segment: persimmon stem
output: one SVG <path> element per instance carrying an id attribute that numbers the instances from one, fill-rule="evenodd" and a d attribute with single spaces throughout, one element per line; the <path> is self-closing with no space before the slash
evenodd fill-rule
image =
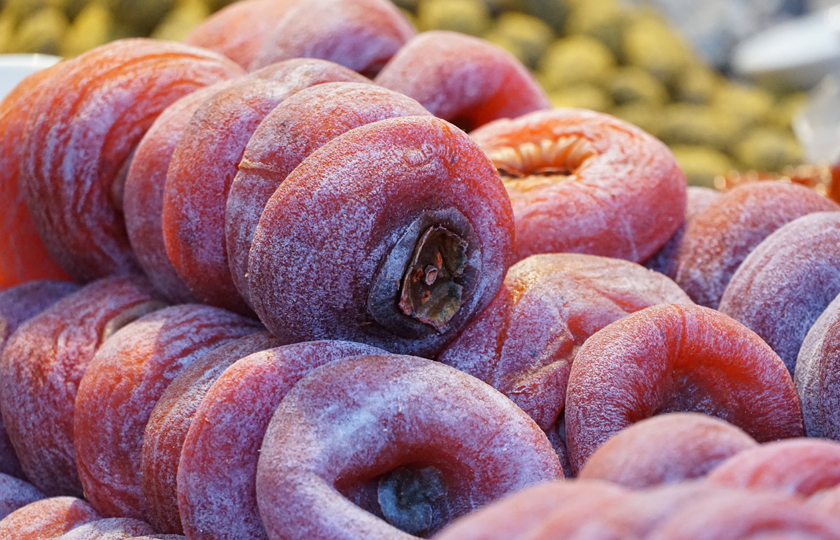
<path id="1" fill-rule="evenodd" d="M 397 528 L 412 535 L 418 536 L 429 531 L 434 524 L 435 510 L 435 503 L 446 495 L 446 487 L 443 481 L 442 474 L 437 468 L 431 466 L 420 469 L 398 468 L 381 477 L 378 489 L 378 500 L 385 519 Z"/>

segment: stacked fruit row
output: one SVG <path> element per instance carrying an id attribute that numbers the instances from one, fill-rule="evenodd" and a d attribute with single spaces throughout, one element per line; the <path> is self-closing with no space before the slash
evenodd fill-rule
<path id="1" fill-rule="evenodd" d="M 836 539 L 840 525 L 820 505 L 728 488 L 682 486 L 676 501 L 658 492 L 638 498 L 619 488 L 586 483 L 594 477 L 635 488 L 703 476 L 725 458 L 808 434 L 837 438 L 833 410 L 840 388 L 830 382 L 840 293 L 840 206 L 803 186 L 777 183 L 746 184 L 725 194 L 688 186 L 668 147 L 634 125 L 592 110 L 550 108 L 548 98 L 518 60 L 488 42 L 450 32 L 417 33 L 387 0 L 247 0 L 221 11 L 190 36 L 191 45 L 142 39 L 115 41 L 28 78 L 0 106 L 0 185 L 6 206 L 0 273 L 8 290 L 0 295 L 0 413 L 8 439 L 0 437 L 1 472 L 27 481 L 1 476 L 8 516 L 0 521 L 0 538 L 180 537 L 197 538 L 373 538 L 456 537 L 487 526 L 508 539 L 545 519 L 570 535 L 608 504 L 639 519 L 619 521 L 618 531 L 680 531 L 687 511 L 698 515 L 692 526 L 708 528 L 713 498 L 750 501 L 737 515 L 736 537 L 773 528 Z M 818 468 L 796 490 L 801 497 L 838 484 L 829 473 L 836 446 L 829 443 Z M 637 458 L 635 482 L 610 472 L 610 455 Z M 647 417 L 683 410 L 720 418 L 668 417 L 664 428 Z M 668 458 L 653 464 L 663 430 L 670 434 Z M 497 521 L 526 505 L 539 514 Z M 456 520 L 517 491 L 499 507 Z M 654 499 L 653 515 L 632 512 Z M 548 502 L 568 507 L 564 515 L 544 508 Z"/>
<path id="2" fill-rule="evenodd" d="M 449 30 L 482 37 L 509 51 L 534 72 L 556 106 L 580 107 L 607 112 L 635 124 L 665 141 L 672 149 L 692 184 L 711 186 L 714 178 L 734 170 L 755 170 L 778 173 L 803 161 L 802 152 L 790 129 L 792 118 L 804 103 L 804 94 L 767 90 L 730 81 L 701 61 L 678 35 L 652 10 L 626 7 L 616 0 L 582 2 L 570 0 L 397 0 L 419 30 Z M 179 40 L 204 19 L 230 2 L 205 0 L 111 0 L 96 2 L 61 0 L 8 0 L 0 18 L 0 52 L 38 52 L 72 57 L 113 39 L 137 36 Z"/>

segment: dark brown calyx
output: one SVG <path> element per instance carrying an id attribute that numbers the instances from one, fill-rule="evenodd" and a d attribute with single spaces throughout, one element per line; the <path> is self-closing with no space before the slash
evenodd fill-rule
<path id="1" fill-rule="evenodd" d="M 443 227 L 434 226 L 427 229 L 416 245 L 414 256 L 403 280 L 399 306 L 403 313 L 433 327 L 439 332 L 443 332 L 447 324 L 458 311 L 460 307 L 463 288 L 457 281 L 463 274 L 466 263 L 466 241 L 458 235 Z"/>
<path id="2" fill-rule="evenodd" d="M 429 466 L 421 469 L 413 469 L 401 467 L 381 476 L 378 487 L 378 501 L 385 520 L 395 527 L 409 534 L 420 536 L 430 531 L 435 524 L 436 504 L 446 496 L 446 489 L 442 474 L 437 468 Z"/>
<path id="3" fill-rule="evenodd" d="M 598 154 L 593 144 L 580 135 L 562 137 L 556 140 L 544 139 L 538 142 L 527 142 L 514 146 L 504 147 L 488 151 L 486 153 L 505 182 L 527 182 L 543 184 L 551 183 L 546 177 L 568 176 L 574 175 L 589 159 Z"/>
<path id="4" fill-rule="evenodd" d="M 164 308 L 168 307 L 168 304 L 159 300 L 152 300 L 147 302 L 141 303 L 124 310 L 111 319 L 104 327 L 101 334 L 100 343 L 103 343 L 115 333 L 122 328 L 142 317 L 146 315 Z"/>
<path id="5" fill-rule="evenodd" d="M 443 334 L 459 316 L 461 309 L 472 295 L 480 276 L 481 264 L 480 244 L 471 225 L 464 215 L 454 209 L 426 212 L 409 224 L 389 252 L 374 277 L 368 297 L 367 309 L 377 323 L 394 334 L 415 340 L 435 333 Z"/>

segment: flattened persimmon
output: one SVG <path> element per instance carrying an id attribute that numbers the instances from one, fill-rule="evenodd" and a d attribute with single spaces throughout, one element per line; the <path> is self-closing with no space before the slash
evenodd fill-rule
<path id="1" fill-rule="evenodd" d="M 195 295 L 205 303 L 246 314 L 252 314 L 234 284 L 228 261 L 225 236 L 225 207 L 229 191 L 248 141 L 267 114 L 286 98 L 303 89 L 326 81 L 356 79 L 358 75 L 331 62 L 310 60 L 275 64 L 236 81 L 215 93 L 199 106 L 185 127 L 172 153 L 166 176 L 163 198 L 162 226 L 166 253 L 177 273 Z"/>
<path id="2" fill-rule="evenodd" d="M 682 244 L 687 224 L 721 196 L 721 192 L 708 188 L 688 185 L 686 192 L 686 200 L 685 221 L 662 248 L 644 262 L 644 267 L 663 273 L 672 279 L 676 276 L 677 256 Z"/>
<path id="3" fill-rule="evenodd" d="M 231 82 L 222 81 L 184 96 L 165 109 L 157 118 L 141 140 L 131 161 L 124 187 L 123 208 L 127 233 L 132 247 L 143 270 L 155 286 L 170 300 L 177 303 L 187 303 L 197 301 L 184 281 L 179 277 L 166 252 L 162 226 L 162 217 L 166 176 L 173 153 L 187 125 L 195 112 L 207 100 Z"/>
<path id="4" fill-rule="evenodd" d="M 39 500 L 22 507 L 8 515 L 0 521 L 0 537 L 4 540 L 40 540 L 54 538 L 81 525 L 98 520 L 103 518 L 88 504 L 79 498 L 63 496 Z"/>
<path id="5" fill-rule="evenodd" d="M 65 296 L 77 290 L 78 286 L 66 281 L 37 280 L 28 282 L 0 292 L 0 356 L 8 339 L 20 325 L 44 310 Z M 20 478 L 25 478 L 20 462 L 16 455 L 4 425 L 0 422 L 0 472 Z"/>
<path id="6" fill-rule="evenodd" d="M 243 68 L 248 69 L 263 45 L 272 35 L 278 23 L 290 8 L 302 0 L 241 0 L 233 3 L 213 14 L 195 28 L 184 38 L 184 42 L 218 52 L 231 59 Z"/>
<path id="7" fill-rule="evenodd" d="M 308 0 L 297 2 L 289 8 L 263 42 L 250 67 L 252 71 L 273 63 L 299 57 L 324 59 L 343 65 L 367 76 L 375 76 L 382 68 L 416 32 L 412 25 L 393 3 L 388 0 Z"/>
<path id="8" fill-rule="evenodd" d="M 139 276 L 98 280 L 65 297 L 20 326 L 9 340 L 0 358 L 0 409 L 7 432 L 27 478 L 47 495 L 82 495 L 83 491 L 78 477 L 74 448 L 74 411 L 79 383 L 96 351 L 117 329 L 144 314 L 164 306 L 149 283 Z"/>
<path id="9" fill-rule="evenodd" d="M 491 301 L 502 282 L 510 254 L 513 229 L 510 202 L 490 161 L 463 131 L 438 118 L 415 116 L 382 120 L 350 130 L 314 151 L 282 182 L 268 202 L 257 225 L 249 257 L 249 284 L 252 306 L 269 331 L 288 342 L 322 339 L 343 339 L 368 343 L 392 351 L 433 356 Z"/>
<path id="10" fill-rule="evenodd" d="M 808 188 L 797 184 L 778 182 L 754 182 L 740 185 L 722 195 L 687 226 L 676 262 L 675 280 L 695 302 L 706 307 L 717 308 L 725 289 L 733 275 L 749 253 L 774 231 L 797 218 L 810 213 L 840 210 L 840 205 Z"/>
<path id="11" fill-rule="evenodd" d="M 726 459 L 757 446 L 756 441 L 742 430 L 717 418 L 697 413 L 671 413 L 652 417 L 638 422 L 613 435 L 589 457 L 578 476 L 582 479 L 603 480 L 613 482 L 632 489 L 637 489 L 664 484 L 671 484 L 702 477 Z"/>
<path id="12" fill-rule="evenodd" d="M 547 482 L 526 488 L 507 496 L 456 520 L 434 537 L 434 540 L 523 540 L 528 539 L 556 514 L 561 514 L 566 510 L 577 511 L 584 520 L 595 509 L 602 513 L 605 508 L 619 504 L 629 496 L 622 488 L 605 482 L 571 480 L 564 482 Z"/>
<path id="13" fill-rule="evenodd" d="M 140 269 L 129 244 L 122 216 L 122 189 L 132 152 L 154 120 L 168 105 L 189 92 L 239 73 L 241 69 L 230 60 L 210 51 L 177 43 L 142 39 L 126 39 L 109 43 L 68 61 L 43 85 L 27 119 L 21 158 L 21 177 L 27 204 L 36 228 L 49 251 L 64 270 L 77 281 L 86 282 L 113 274 L 137 273 Z"/>
<path id="14" fill-rule="evenodd" d="M 78 471 L 87 499 L 103 516 L 145 519 L 146 509 L 140 477 L 143 435 L 151 412 L 171 381 L 186 367 L 217 346 L 259 330 L 257 322 L 214 307 L 193 304 L 185 304 L 164 309 L 141 318 L 118 331 L 97 351 L 79 385 L 75 408 L 74 438 Z"/>
<path id="15" fill-rule="evenodd" d="M 487 154 L 502 175 L 513 206 L 516 223 L 515 261 L 539 253 L 576 252 L 620 258 L 636 262 L 644 261 L 664 245 L 683 223 L 686 200 L 686 180 L 673 155 L 663 143 L 635 126 L 606 114 L 576 109 L 562 108 L 528 114 L 514 120 L 497 120 L 471 133 L 472 137 Z"/>
<path id="16" fill-rule="evenodd" d="M 25 122 L 39 93 L 38 86 L 50 79 L 64 64 L 60 64 L 36 72 L 26 78 L 0 101 L 0 199 L 3 209 L 0 225 L 0 291 L 31 280 L 54 280 L 67 279 L 66 274 L 48 252 L 36 229 L 19 184 L 21 151 Z"/>
<path id="17" fill-rule="evenodd" d="M 583 540 L 614 540 L 643 539 L 673 514 L 698 503 L 707 498 L 713 498 L 732 490 L 708 484 L 701 481 L 686 481 L 675 484 L 664 484 L 655 488 L 632 492 L 600 511 L 598 515 L 582 525 L 573 538 Z"/>
<path id="18" fill-rule="evenodd" d="M 223 372 L 210 388 L 196 411 L 183 445 L 177 474 L 178 506 L 185 533 L 193 540 L 238 540 L 244 538 L 258 540 L 267 538 L 257 509 L 256 488 L 257 463 L 263 438 L 272 415 L 287 392 L 304 376 L 316 367 L 352 356 L 385 352 L 359 343 L 335 341 L 318 341 L 287 345 L 253 354 L 239 360 Z"/>
<path id="19" fill-rule="evenodd" d="M 478 378 L 505 394 L 535 420 L 550 436 L 560 456 L 565 455 L 560 428 L 570 367 L 581 345 L 595 332 L 630 313 L 656 304 L 691 303 L 683 291 L 668 278 L 629 261 L 582 254 L 563 253 L 535 255 L 521 261 L 509 269 L 502 287 L 488 307 L 437 356 L 438 360 Z"/>
<path id="20" fill-rule="evenodd" d="M 774 491 L 791 496 L 797 495 L 807 497 L 821 490 L 832 488 L 840 484 L 840 442 L 803 438 L 770 442 L 744 451 L 726 460 L 709 472 L 706 481 L 718 485 L 729 487 Z"/>
<path id="21" fill-rule="evenodd" d="M 14 511 L 28 504 L 45 498 L 45 495 L 39 490 L 27 482 L 6 474 L 0 473 L 0 521 Z"/>
<path id="22" fill-rule="evenodd" d="M 728 540 L 791 539 L 831 540 L 840 537 L 840 525 L 837 521 L 807 506 L 801 501 L 775 493 L 762 493 L 745 490 L 732 490 L 713 497 L 706 497 L 694 504 L 686 505 L 663 522 L 645 537 L 650 540 L 696 540 L 701 539 Z"/>
<path id="23" fill-rule="evenodd" d="M 837 414 L 837 403 L 840 403 L 840 381 L 836 378 L 840 372 L 840 294 L 825 309 L 808 332 L 798 353 L 794 375 L 794 382 L 801 402 L 806 432 L 810 437 L 819 437 L 840 440 L 840 418 Z"/>
<path id="24" fill-rule="evenodd" d="M 279 341 L 267 332 L 258 332 L 217 347 L 183 370 L 166 389 L 152 411 L 145 429 L 142 446 L 141 465 L 141 480 L 149 521 L 157 531 L 183 533 L 178 507 L 177 492 L 177 473 L 183 445 L 194 416 L 206 393 L 222 373 L 235 362 L 253 353 L 280 346 Z"/>
<path id="25" fill-rule="evenodd" d="M 155 532 L 150 525 L 143 521 L 131 518 L 108 518 L 95 521 L 81 525 L 62 535 L 56 538 L 56 540 L 123 540 L 129 538 L 134 538 L 140 535 L 151 534 Z"/>
<path id="26" fill-rule="evenodd" d="M 530 418 L 503 395 L 481 381 L 452 368 L 422 358 L 387 354 L 355 357 L 316 368 L 289 390 L 272 418 L 261 447 L 257 471 L 257 501 L 268 539 L 354 538 L 402 540 L 435 533 L 452 520 L 512 492 L 540 482 L 562 479 L 561 466 L 546 436 Z"/>
<path id="27" fill-rule="evenodd" d="M 738 322 L 714 310 L 692 305 L 661 305 L 643 309 L 607 326 L 588 339 L 578 353 L 572 366 L 566 398 L 566 432 L 571 465 L 578 472 L 592 453 L 612 435 L 634 423 L 654 415 L 669 412 L 700 412 L 717 417 L 737 426 L 759 442 L 804 435 L 804 431 L 799 403 L 792 381 L 781 360 L 760 337 Z"/>
<path id="28" fill-rule="evenodd" d="M 418 116 L 430 114 L 413 99 L 371 84 L 337 82 L 317 85 L 303 90 L 285 100 L 267 115 L 248 142 L 227 199 L 225 222 L 228 261 L 234 282 L 245 300 L 249 301 L 247 270 L 248 258 L 255 229 L 266 204 L 282 181 L 312 152 L 337 136 L 362 125 L 388 118 L 413 115 Z"/>
<path id="29" fill-rule="evenodd" d="M 431 31 L 419 34 L 408 42 L 374 79 L 376 83 L 414 98 L 433 114 L 469 131 L 495 120 L 505 118 L 514 118 L 551 107 L 548 97 L 530 73 L 513 55 L 485 40 L 453 32 L 443 31 Z"/>
<path id="30" fill-rule="evenodd" d="M 725 290 L 718 309 L 748 327 L 764 339 L 783 360 L 790 373 L 794 373 L 796 359 L 807 332 L 823 311 L 840 292 L 840 212 L 816 212 L 794 220 L 775 231 L 755 248 L 736 271 Z"/>

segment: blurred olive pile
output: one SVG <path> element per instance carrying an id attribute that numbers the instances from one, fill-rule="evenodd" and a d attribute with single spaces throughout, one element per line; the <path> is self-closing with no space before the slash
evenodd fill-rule
<path id="1" fill-rule="evenodd" d="M 161 39 L 179 40 L 214 11 L 229 3 L 233 0 L 0 0 L 0 53 L 40 53 L 71 57 L 112 40 L 127 37 L 150 36 Z"/>
<path id="2" fill-rule="evenodd" d="M 445 29 L 483 37 L 510 51 L 533 71 L 556 105 L 580 107 L 608 112 L 633 123 L 664 140 L 672 149 L 693 185 L 710 185 L 715 176 L 734 170 L 778 171 L 802 161 L 802 152 L 790 129 L 791 118 L 805 102 L 803 94 L 776 95 L 764 89 L 730 81 L 703 63 L 654 10 L 626 6 L 619 0 L 395 0 L 420 30 Z M 0 0 L 0 53 L 31 52 L 73 56 L 111 40 L 134 35 L 179 40 L 206 17 L 233 0 Z"/>
<path id="3" fill-rule="evenodd" d="M 693 185 L 711 185 L 714 177 L 732 170 L 755 170 L 779 172 L 786 166 L 799 164 L 804 156 L 790 129 L 791 119 L 805 102 L 804 94 L 777 95 L 761 88 L 733 82 L 705 64 L 654 10 L 627 6 L 618 0 L 394 0 L 412 19 L 419 30 L 446 29 L 481 36 L 510 51 L 532 70 L 557 106 L 581 107 L 607 112 L 634 123 L 663 140 L 671 147 Z"/>

